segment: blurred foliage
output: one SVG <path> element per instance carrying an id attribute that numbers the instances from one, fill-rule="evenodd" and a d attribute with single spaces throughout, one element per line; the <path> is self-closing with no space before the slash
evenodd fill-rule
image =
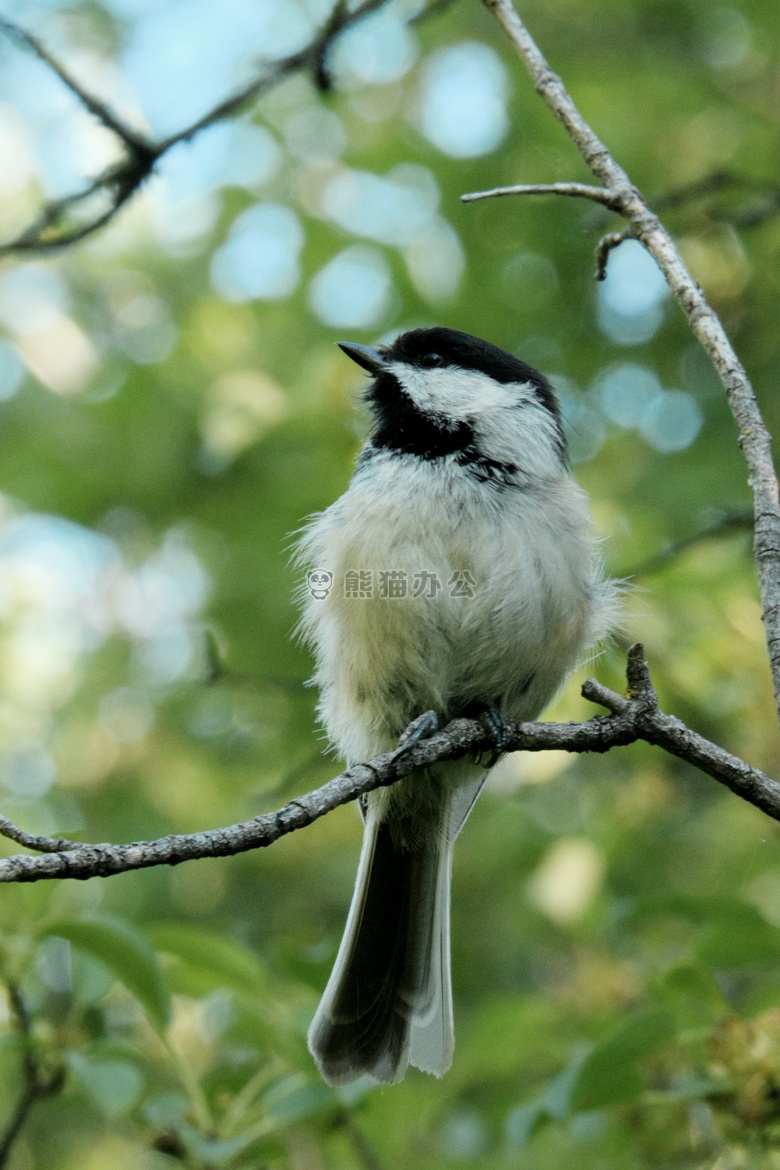
<path id="1" fill-rule="evenodd" d="M 0 268 L 0 782 L 0 809 L 32 832 L 73 832 L 92 841 L 146 838 L 243 820 L 329 778 L 338 764 L 322 754 L 306 655 L 294 641 L 289 534 L 343 491 L 366 423 L 358 400 L 361 376 L 332 345 L 340 335 L 366 342 L 410 325 L 443 323 L 487 337 L 544 369 L 564 392 L 579 480 L 590 493 L 610 573 L 623 577 L 700 530 L 709 535 L 635 576 L 626 602 L 625 639 L 645 641 L 664 709 L 769 772 L 777 769 L 777 738 L 748 532 L 718 522 L 750 507 L 746 475 L 723 394 L 674 305 L 628 269 L 624 295 L 640 290 L 636 311 L 593 284 L 593 246 L 615 220 L 573 200 L 505 200 L 462 206 L 461 193 L 508 183 L 588 178 L 481 5 L 459 0 L 411 26 L 413 54 L 395 79 L 371 83 L 344 66 L 324 98 L 305 77 L 289 78 L 239 122 L 277 152 L 264 177 L 196 184 L 167 205 L 165 168 L 115 221 L 89 241 L 55 259 L 5 259 Z M 778 1167 L 780 1156 L 780 836 L 774 823 L 683 764 L 641 745 L 596 759 L 552 753 L 502 763 L 456 849 L 452 936 L 457 1045 L 453 1068 L 440 1083 L 413 1070 L 399 1087 L 332 1092 L 320 1082 L 306 1050 L 305 1031 L 335 954 L 353 883 L 361 828 L 354 808 L 342 809 L 262 853 L 90 881 L 5 887 L 0 902 L 0 1024 L 0 1134 L 10 1122 L 29 1069 L 66 1071 L 61 1087 L 36 1101 L 6 1164 L 14 1170 L 210 1168 L 547 1167 Z M 778 316 L 778 6 L 770 1 L 526 0 L 521 14 L 598 133 L 665 216 L 748 368 L 770 428 L 780 428 Z M 5 237 L 26 226 L 45 197 L 66 193 L 90 120 L 77 118 L 63 179 L 54 166 L 63 99 L 13 45 L 1 45 L 0 206 Z M 508 130 L 492 147 L 463 158 L 439 148 L 423 134 L 424 96 L 441 49 L 477 41 L 503 63 Z M 5 6 L 100 93 L 121 92 L 122 52 L 154 5 L 86 2 Z M 267 203 L 293 210 L 305 238 L 288 288 L 261 297 L 225 291 L 215 260 L 239 214 Z M 345 168 L 393 179 L 437 207 L 431 237 L 394 241 L 325 206 Z M 392 278 L 383 305 L 363 328 L 326 323 L 311 282 L 337 254 L 357 243 Z M 631 421 L 604 388 L 616 369 L 636 388 L 638 367 L 653 401 Z M 191 0 L 165 9 L 195 41 L 205 7 Z M 620 689 L 623 649 L 613 645 L 590 668 Z M 574 679 L 552 710 L 560 718 L 590 716 Z M 15 185 L 7 178 L 13 157 L 39 159 Z M 226 24 L 240 16 L 239 3 L 219 9 Z M 705 181 L 726 169 L 734 182 Z"/>

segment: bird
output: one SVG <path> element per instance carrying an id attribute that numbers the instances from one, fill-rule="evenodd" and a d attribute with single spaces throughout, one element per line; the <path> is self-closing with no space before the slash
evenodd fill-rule
<path id="1" fill-rule="evenodd" d="M 607 636 L 615 622 L 617 587 L 605 577 L 586 495 L 571 476 L 560 404 L 547 378 L 513 354 L 471 334 L 440 326 L 407 330 L 387 344 L 336 343 L 371 377 L 364 392 L 373 424 L 345 494 L 307 522 L 298 538 L 297 561 L 315 577 L 298 590 L 302 611 L 298 632 L 314 651 L 318 712 L 331 745 L 351 766 L 389 751 L 399 751 L 456 717 L 480 718 L 495 732 L 499 756 L 507 721 L 536 719 L 586 654 Z M 353 898 L 334 967 L 308 1033 L 309 1048 L 327 1084 L 339 1085 L 363 1078 L 390 1085 L 403 1079 L 409 1065 L 440 1078 L 453 1062 L 454 1036 L 450 959 L 450 890 L 453 846 L 489 774 L 482 761 L 469 758 L 438 763 L 360 799 L 364 833 Z"/>

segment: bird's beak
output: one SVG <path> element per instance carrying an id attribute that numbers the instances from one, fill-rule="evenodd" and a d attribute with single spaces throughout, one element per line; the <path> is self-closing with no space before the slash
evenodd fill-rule
<path id="1" fill-rule="evenodd" d="M 379 373 L 386 365 L 386 361 L 377 349 L 357 343 L 347 342 L 337 342 L 337 344 L 353 361 L 372 374 Z"/>

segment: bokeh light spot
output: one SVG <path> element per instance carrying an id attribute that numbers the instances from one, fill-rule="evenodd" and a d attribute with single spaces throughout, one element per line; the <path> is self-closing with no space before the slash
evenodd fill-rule
<path id="1" fill-rule="evenodd" d="M 211 277 L 213 286 L 228 301 L 268 300 L 284 298 L 294 291 L 300 277 L 298 258 L 304 242 L 304 233 L 298 217 L 287 207 L 275 204 L 262 204 L 249 209 L 236 218 L 227 241 L 217 250 L 212 260 Z"/>
<path id="2" fill-rule="evenodd" d="M 649 341 L 656 333 L 663 317 L 662 302 L 669 293 L 666 281 L 657 264 L 638 241 L 627 240 L 611 253 L 606 278 L 598 287 L 599 306 L 598 317 L 599 325 L 610 339 L 620 344 L 633 345 Z"/>
<path id="3" fill-rule="evenodd" d="M 324 323 L 336 327 L 368 328 L 377 322 L 385 310 L 391 287 L 390 271 L 383 255 L 378 249 L 357 245 L 345 249 L 330 261 L 314 278 L 310 286 L 309 301 L 313 311 Z"/>
<path id="4" fill-rule="evenodd" d="M 660 382 L 653 372 L 645 367 L 632 363 L 625 363 L 607 370 L 597 380 L 600 391 L 602 409 L 604 414 L 610 421 L 623 428 L 633 428 L 637 425 L 644 409 L 662 390 Z"/>
<path id="5" fill-rule="evenodd" d="M 504 67 L 496 53 L 486 45 L 478 42 L 464 42 L 434 54 L 427 67 L 422 102 L 422 128 L 426 137 L 444 153 L 454 157 L 465 158 L 483 155 L 493 150 L 503 141 L 508 129 L 508 120 L 505 102 L 507 83 Z"/>
<path id="6" fill-rule="evenodd" d="M 682 450 L 691 445 L 701 429 L 703 418 L 698 405 L 691 395 L 679 390 L 667 390 L 660 393 L 644 408 L 639 420 L 638 430 L 644 439 L 657 450 L 663 453 L 669 453 Z"/>

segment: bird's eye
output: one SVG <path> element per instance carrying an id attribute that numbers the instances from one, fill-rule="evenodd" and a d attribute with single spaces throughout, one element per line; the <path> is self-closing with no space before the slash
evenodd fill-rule
<path id="1" fill-rule="evenodd" d="M 421 365 L 426 368 L 433 368 L 442 365 L 442 357 L 436 353 L 427 353 L 421 357 Z"/>

